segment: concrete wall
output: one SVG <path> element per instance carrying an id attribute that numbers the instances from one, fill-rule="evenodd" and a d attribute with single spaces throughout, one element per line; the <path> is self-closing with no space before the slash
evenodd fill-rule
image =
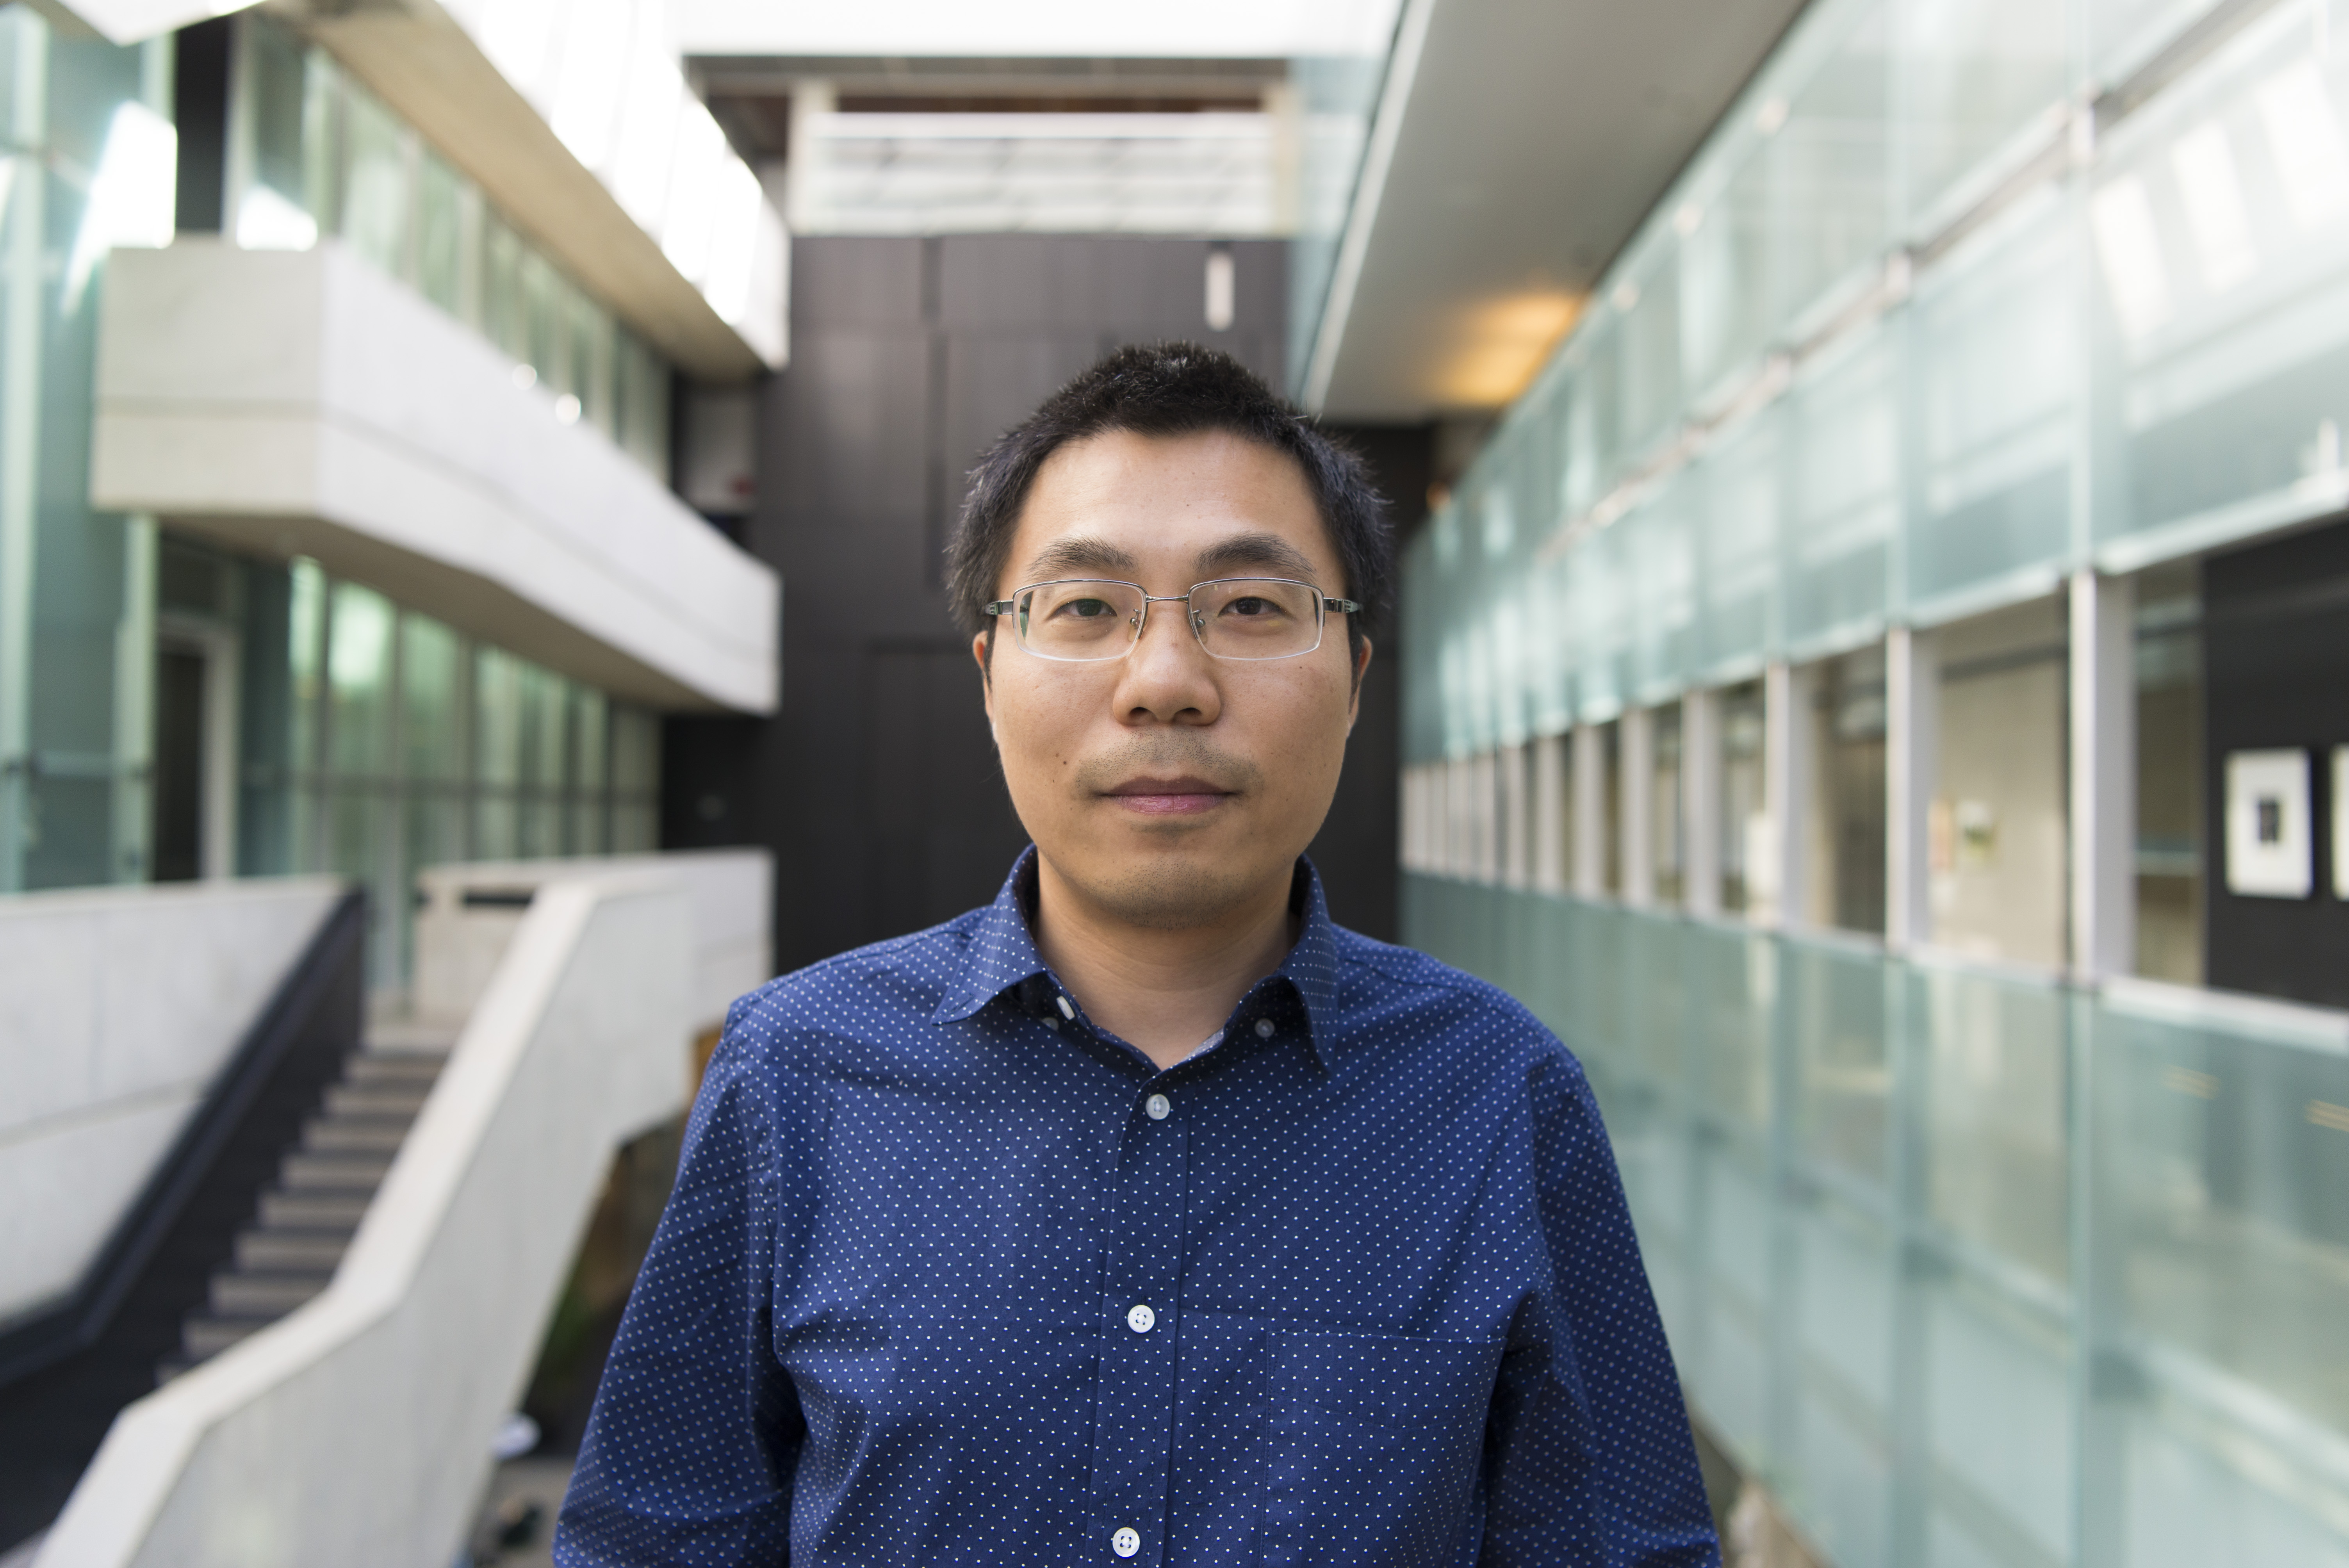
<path id="1" fill-rule="evenodd" d="M 559 882 L 534 901 L 326 1291 L 295 1312 L 123 1410 L 36 1561 L 51 1568 L 208 1564 L 409 1568 L 449 1563 L 460 1548 L 499 1422 L 515 1404 L 617 1144 L 680 1108 L 688 1089 L 692 969 L 688 898 L 678 874 L 652 868 Z"/>
<path id="2" fill-rule="evenodd" d="M 318 878 L 38 892 L 0 899 L 0 1324 L 53 1306 L 77 1284 L 342 892 L 340 882 Z"/>
<path id="3" fill-rule="evenodd" d="M 244 252 L 215 240 L 187 238 L 162 251 L 124 251 L 109 262 L 100 324 L 91 498 L 98 506 L 150 514 L 265 556 L 303 553 L 471 633 L 620 696 L 658 707 L 771 713 L 778 702 L 779 584 L 774 572 L 728 542 L 620 449 L 584 422 L 564 427 L 545 390 L 518 387 L 504 355 L 418 294 L 330 242 L 305 253 Z"/>

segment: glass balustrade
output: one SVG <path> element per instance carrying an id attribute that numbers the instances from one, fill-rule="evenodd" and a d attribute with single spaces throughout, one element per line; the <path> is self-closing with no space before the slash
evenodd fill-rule
<path id="1" fill-rule="evenodd" d="M 1956 962 L 1902 962 L 1862 943 L 1795 936 L 1416 874 L 1404 878 L 1404 939 L 1510 989 L 1578 1053 L 1599 1094 L 1677 1361 L 1701 1414 L 1757 1470 L 1800 1526 L 1835 1563 L 2337 1564 L 2349 1560 L 2349 1029 L 2325 1015 L 2252 1012 L 2176 988 L 2125 983 L 2099 992 Z"/>
<path id="2" fill-rule="evenodd" d="M 551 400 L 556 418 L 596 428 L 666 483 L 668 470 L 670 369 L 658 355 L 515 230 L 467 177 L 326 55 L 264 16 L 240 19 L 241 80 L 229 231 L 244 248 L 305 249 L 330 235 L 479 332 L 514 361 L 516 380 Z"/>

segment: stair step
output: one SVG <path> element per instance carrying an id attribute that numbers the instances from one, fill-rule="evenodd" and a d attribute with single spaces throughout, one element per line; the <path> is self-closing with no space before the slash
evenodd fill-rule
<path id="1" fill-rule="evenodd" d="M 324 1105 L 329 1116 L 402 1117 L 411 1119 L 420 1110 L 429 1094 L 429 1085 L 421 1083 L 358 1083 L 344 1082 L 328 1087 Z"/>
<path id="2" fill-rule="evenodd" d="M 305 1121 L 303 1133 L 303 1150 L 309 1153 L 391 1154 L 397 1151 L 412 1122 L 409 1118 L 330 1116 Z"/>
<path id="3" fill-rule="evenodd" d="M 210 1283 L 209 1298 L 212 1310 L 216 1315 L 267 1317 L 285 1315 L 320 1294 L 331 1281 L 331 1272 L 248 1273 L 239 1270 L 214 1274 Z"/>
<path id="4" fill-rule="evenodd" d="M 285 1156 L 281 1168 L 280 1183 L 288 1191 L 370 1193 L 379 1185 L 392 1161 L 388 1154 L 317 1153 L 296 1151 Z"/>
<path id="5" fill-rule="evenodd" d="M 182 1351 L 191 1363 L 201 1361 L 220 1353 L 276 1320 L 281 1315 L 232 1316 L 210 1312 L 191 1313 L 183 1325 Z"/>
<path id="6" fill-rule="evenodd" d="M 306 1229 L 355 1228 L 363 1218 L 372 1191 L 296 1191 L 274 1190 L 263 1193 L 259 1213 L 264 1228 Z"/>
<path id="7" fill-rule="evenodd" d="M 346 1066 L 344 1082 L 356 1086 L 429 1086 L 438 1076 L 446 1058 L 444 1054 L 363 1052 L 350 1057 Z"/>
<path id="8" fill-rule="evenodd" d="M 235 1265 L 240 1269 L 258 1273 L 324 1271 L 330 1274 L 348 1248 L 353 1232 L 348 1228 L 264 1228 L 243 1231 L 235 1240 Z"/>

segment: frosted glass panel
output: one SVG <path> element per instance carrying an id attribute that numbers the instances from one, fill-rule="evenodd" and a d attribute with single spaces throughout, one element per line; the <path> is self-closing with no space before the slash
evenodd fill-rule
<path id="1" fill-rule="evenodd" d="M 1878 331 L 1847 346 L 1789 397 L 1790 483 L 1787 636 L 1791 643 L 1836 634 L 1870 621 L 1884 612 L 1890 547 L 1899 515 L 1899 412 L 1892 338 Z"/>
<path id="2" fill-rule="evenodd" d="M 1756 665 L 1778 641 L 1776 593 L 1780 574 L 1782 476 L 1779 420 L 1772 414 L 1749 422 L 1735 438 L 1715 449 L 1702 471 L 1705 659 L 1708 669 Z"/>
<path id="3" fill-rule="evenodd" d="M 2174 524 L 2247 527 L 2339 507 L 2343 476 L 2341 430 L 2349 418 L 2349 63 L 2338 51 L 2329 63 L 2311 53 L 2306 13 L 2286 7 L 2258 23 L 2210 72 L 2146 109 L 2118 133 L 2089 200 L 2101 296 L 2119 363 L 2116 492 L 2124 503 L 2103 515 L 2104 533 L 2157 532 Z"/>
<path id="4" fill-rule="evenodd" d="M 2041 125 L 2061 106 L 2067 82 L 2068 8 L 2041 0 L 1906 0 L 1899 9 L 1901 30 L 1899 89 L 1903 105 L 1905 221 L 1912 225 L 1971 194 L 1969 178 Z"/>
<path id="5" fill-rule="evenodd" d="M 1650 1274 L 1692 1404 L 1837 1563 L 2297 1567 L 2349 1563 L 2349 1360 L 2339 1352 L 2349 1307 L 2349 1058 L 2331 1027 L 2295 1041 L 2272 1016 L 2240 1026 L 1959 965 L 1916 965 L 1838 944 L 1713 927 L 1609 905 L 1406 875 L 1403 938 L 1514 992 L 1581 1057 L 1607 1119 Z"/>
<path id="6" fill-rule="evenodd" d="M 1757 111 L 1774 119 L 1785 116 L 1770 154 L 1776 163 L 1779 273 L 1775 300 L 1781 320 L 1797 320 L 1815 304 L 1876 263 L 1890 228 L 1887 121 L 1889 7 L 1879 0 L 1869 3 L 1816 5 L 1806 19 L 1801 57 L 1791 62 L 1795 77 Z"/>
<path id="7" fill-rule="evenodd" d="M 2061 193 L 2050 188 L 2009 214 L 1938 268 L 1915 303 L 1911 371 L 1916 379 L 1921 504 L 1909 540 L 1909 597 L 1915 603 L 2032 566 L 2052 566 L 2064 559 L 2070 542 L 2075 392 L 2085 357 L 2075 304 L 2073 233 Z"/>

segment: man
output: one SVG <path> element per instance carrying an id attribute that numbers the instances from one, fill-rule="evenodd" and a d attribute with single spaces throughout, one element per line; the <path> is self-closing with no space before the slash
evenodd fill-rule
<path id="1" fill-rule="evenodd" d="M 1685 1415 L 1597 1111 L 1571 1056 L 1509 997 L 1429 959 L 1334 926 L 1304 851 L 1330 807 L 1371 649 L 1363 624 L 1388 594 L 1392 544 L 1363 469 L 1226 356 L 1177 345 L 1121 350 L 1071 383 L 985 455 L 949 554 L 1011 801 L 1033 841 L 990 907 L 784 977 L 737 1003 L 695 1109 L 678 1183 L 615 1346 L 555 1542 L 560 1563 L 1701 1564 L 1717 1558 Z"/>

